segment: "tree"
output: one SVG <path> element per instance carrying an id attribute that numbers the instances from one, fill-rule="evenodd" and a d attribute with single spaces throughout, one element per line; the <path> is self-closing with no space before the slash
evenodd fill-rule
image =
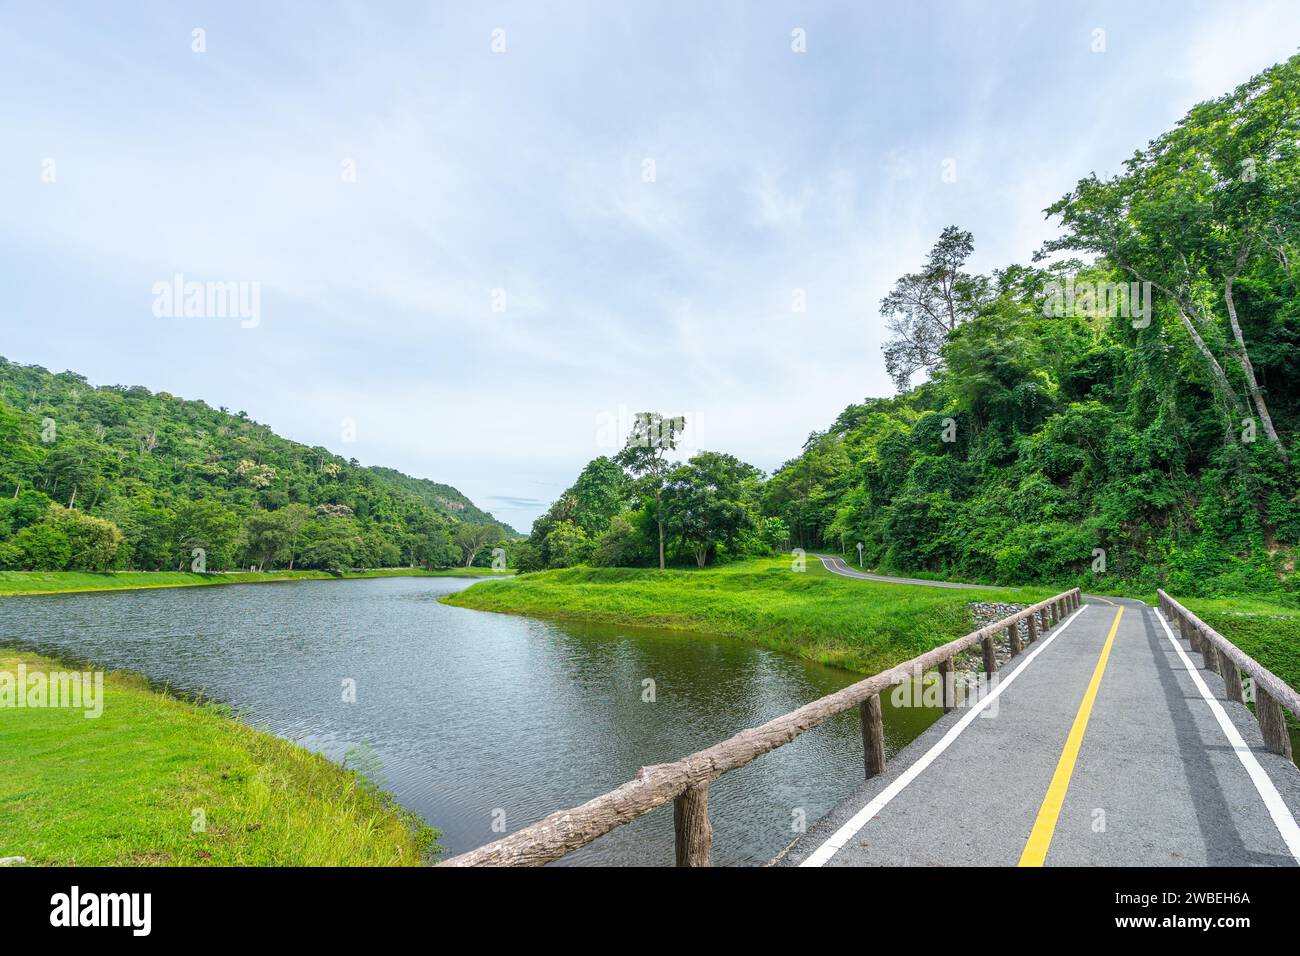
<path id="1" fill-rule="evenodd" d="M 62 529 L 50 523 L 41 523 L 27 526 L 15 535 L 8 547 L 9 552 L 5 559 L 14 569 L 44 571 L 59 571 L 67 569 L 71 556 L 71 546 L 66 535 Z"/>
<path id="2" fill-rule="evenodd" d="M 282 511 L 269 512 L 263 511 L 254 513 L 245 523 L 245 531 L 248 554 L 256 564 L 259 571 L 264 569 L 267 563 L 272 563 L 287 550 L 289 537 Z"/>
<path id="3" fill-rule="evenodd" d="M 951 226 L 944 229 L 921 270 L 898 279 L 893 290 L 881 300 L 880 311 L 886 318 L 890 337 L 883 346 L 887 370 L 900 392 L 907 389 L 914 374 L 920 370 L 933 374 L 942 364 L 942 346 L 959 326 L 977 314 L 989 297 L 988 281 L 985 277 L 968 274 L 962 270 L 973 249 L 973 234 Z"/>
<path id="4" fill-rule="evenodd" d="M 324 515 L 308 524 L 303 531 L 300 558 L 303 565 L 313 568 L 327 570 L 344 570 L 356 566 L 357 556 L 361 553 L 363 542 L 356 521 L 349 516 L 337 515 Z"/>
<path id="5" fill-rule="evenodd" d="M 278 519 L 284 534 L 284 548 L 288 561 L 288 569 L 293 570 L 298 548 L 302 539 L 303 530 L 313 517 L 313 511 L 309 506 L 299 503 L 291 503 L 277 510 Z"/>
<path id="6" fill-rule="evenodd" d="M 660 570 L 665 569 L 665 522 L 663 512 L 663 493 L 665 480 L 671 468 L 665 454 L 676 449 L 678 436 L 685 428 L 684 417 L 665 418 L 658 413 L 640 412 L 636 416 L 624 449 L 613 459 L 616 463 L 630 472 L 636 479 L 640 489 L 653 500 L 658 534 L 658 557 Z"/>
<path id="7" fill-rule="evenodd" d="M 1284 460 L 1288 454 L 1274 424 L 1239 314 L 1237 284 L 1260 258 L 1276 258 L 1291 276 L 1291 252 L 1300 240 L 1300 144 L 1300 54 L 1256 76 L 1227 95 L 1195 107 L 1178 125 L 1125 163 L 1125 172 L 1104 181 L 1092 173 L 1046 211 L 1060 217 L 1067 233 L 1045 244 L 1044 253 L 1066 248 L 1098 253 L 1137 282 L 1148 282 L 1163 294 L 1197 353 L 1226 420 L 1226 432 L 1235 432 L 1247 407 L 1237 385 L 1242 385 L 1270 443 Z M 1261 327 L 1256 339 L 1277 335 L 1275 330 Z M 1235 384 L 1224 365 L 1237 371 Z"/>
<path id="8" fill-rule="evenodd" d="M 612 567 L 633 565 L 637 561 L 640 554 L 641 541 L 632 514 L 625 513 L 613 516 L 607 527 L 594 542 L 590 556 L 592 563 L 598 566 Z"/>
<path id="9" fill-rule="evenodd" d="M 110 522 L 52 503 L 47 521 L 64 535 L 69 545 L 68 569 L 103 573 L 113 566 L 124 539 L 119 529 Z"/>
<path id="10" fill-rule="evenodd" d="M 783 517 L 794 530 L 794 540 L 799 547 L 811 547 L 821 542 L 823 528 L 831 521 L 829 512 L 833 498 L 830 487 L 846 464 L 846 458 L 839 435 L 814 431 L 805 442 L 803 453 L 797 458 L 784 464 L 770 479 L 763 490 L 767 512 Z"/>
<path id="11" fill-rule="evenodd" d="M 607 528 L 612 518 L 626 507 L 628 496 L 628 481 L 622 468 L 612 459 L 602 456 L 591 461 L 579 475 L 572 488 L 566 494 L 572 496 L 571 517 L 589 537 L 594 537 Z"/>
<path id="12" fill-rule="evenodd" d="M 665 484 L 663 500 L 671 529 L 692 548 L 699 567 L 703 568 L 718 544 L 732 545 L 740 533 L 754 525 L 748 503 L 754 499 L 761 472 L 729 454 L 701 452 L 690 459 L 687 464 L 674 470 Z"/>
<path id="13" fill-rule="evenodd" d="M 591 542 L 581 526 L 569 521 L 556 523 L 547 536 L 546 542 L 549 558 L 547 566 L 551 568 L 571 567 L 586 561 L 591 553 Z"/>
<path id="14" fill-rule="evenodd" d="M 207 567 L 221 569 L 228 564 L 240 531 L 238 518 L 232 511 L 215 500 L 183 501 L 176 509 L 172 532 L 173 558 L 179 560 L 178 569 L 183 569 L 195 550 L 202 549 L 205 553 Z"/>
<path id="15" fill-rule="evenodd" d="M 461 549 L 465 567 L 472 566 L 475 557 L 481 549 L 492 542 L 501 538 L 503 533 L 499 526 L 462 523 L 457 525 L 453 534 L 454 543 Z"/>

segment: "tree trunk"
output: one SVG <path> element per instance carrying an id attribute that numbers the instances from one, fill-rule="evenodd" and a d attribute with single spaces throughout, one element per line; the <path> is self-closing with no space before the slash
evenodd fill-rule
<path id="1" fill-rule="evenodd" d="M 662 502 L 660 493 L 656 493 L 656 516 L 659 538 L 659 570 L 665 570 L 665 536 L 664 523 L 662 517 Z"/>
<path id="2" fill-rule="evenodd" d="M 1255 407 L 1267 436 L 1284 459 L 1288 456 L 1275 429 L 1265 401 L 1260 390 L 1239 322 L 1233 294 L 1233 289 L 1236 277 L 1243 267 L 1249 248 L 1249 243 L 1239 256 L 1237 266 L 1237 273 L 1228 276 L 1225 282 L 1225 301 L 1233 334 L 1238 346 L 1235 356 L 1245 375 L 1248 389 Z"/>
<path id="3" fill-rule="evenodd" d="M 1245 410 L 1240 397 L 1232 387 L 1222 367 L 1196 328 L 1187 311 L 1180 302 L 1177 309 L 1180 320 L 1210 369 L 1221 398 L 1225 399 L 1239 414 Z"/>

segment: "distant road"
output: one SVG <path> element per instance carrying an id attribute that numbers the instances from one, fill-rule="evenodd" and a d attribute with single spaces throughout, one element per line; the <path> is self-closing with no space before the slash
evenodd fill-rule
<path id="1" fill-rule="evenodd" d="M 814 554 L 812 556 L 820 560 L 824 567 L 831 573 L 846 577 L 889 583 L 956 589 L 981 589 L 986 590 L 991 588 L 1004 589 L 991 586 L 887 576 L 872 574 L 852 569 L 842 558 L 829 555 Z"/>

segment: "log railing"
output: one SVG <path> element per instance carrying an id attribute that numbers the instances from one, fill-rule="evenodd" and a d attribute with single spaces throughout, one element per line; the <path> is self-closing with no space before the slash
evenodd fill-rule
<path id="1" fill-rule="evenodd" d="M 1024 622 L 1031 643 L 1080 605 L 1081 595 L 1077 588 L 1025 608 L 1009 616 L 755 728 L 747 729 L 716 745 L 674 762 L 640 768 L 633 780 L 578 807 L 560 811 L 499 840 L 446 860 L 442 866 L 529 866 L 549 863 L 673 800 L 677 866 L 708 866 L 713 835 L 708 813 L 708 783 L 785 744 L 837 714 L 857 705 L 862 717 L 865 774 L 869 778 L 884 771 L 885 759 L 880 693 L 937 668 L 940 675 L 946 711 L 955 706 L 953 657 L 978 643 L 982 645 L 984 671 L 991 675 L 997 668 L 993 640 L 1006 631 L 1013 656 L 1021 651 L 1020 624 Z"/>
<path id="2" fill-rule="evenodd" d="M 1164 591 L 1157 590 L 1161 609 L 1167 619 L 1176 624 L 1181 637 L 1189 642 L 1193 650 L 1201 654 L 1205 668 L 1218 674 L 1223 678 L 1228 696 L 1233 701 L 1244 703 L 1242 676 L 1248 676 L 1253 684 L 1255 712 L 1266 745 L 1275 752 L 1294 760 L 1284 710 L 1300 719 L 1300 695 L 1292 687 L 1238 648 Z"/>

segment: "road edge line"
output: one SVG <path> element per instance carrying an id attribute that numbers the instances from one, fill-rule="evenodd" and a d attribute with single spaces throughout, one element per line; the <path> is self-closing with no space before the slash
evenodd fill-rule
<path id="1" fill-rule="evenodd" d="M 1218 700 L 1210 691 L 1196 666 L 1174 635 L 1161 611 L 1154 608 L 1155 615 L 1186 668 L 1193 682 L 1206 702 L 1236 755 L 1249 776 L 1293 858 L 1300 864 L 1300 827 L 1271 779 Z"/>
<path id="2" fill-rule="evenodd" d="M 1035 647 L 1005 680 L 999 680 L 996 687 L 963 715 L 953 727 L 924 754 L 813 851 L 799 866 L 804 867 L 821 867 L 827 862 L 874 817 L 945 751 L 982 711 L 994 700 L 1077 618 L 1091 605 L 1083 604 Z"/>

